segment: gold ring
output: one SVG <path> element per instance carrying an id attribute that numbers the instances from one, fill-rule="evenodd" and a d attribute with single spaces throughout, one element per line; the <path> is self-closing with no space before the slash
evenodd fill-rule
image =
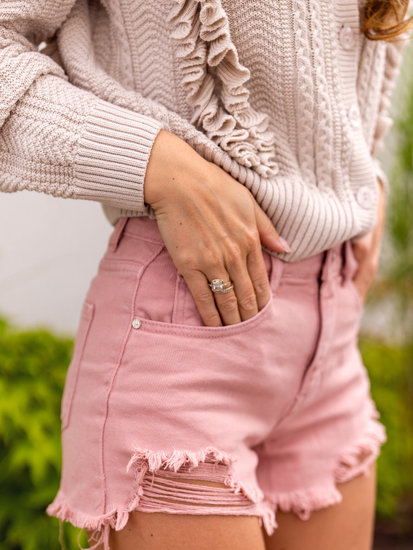
<path id="1" fill-rule="evenodd" d="M 225 293 L 230 291 L 234 288 L 232 283 L 231 281 L 225 282 L 221 279 L 212 279 L 212 281 L 208 284 L 213 292 L 221 293 Z"/>

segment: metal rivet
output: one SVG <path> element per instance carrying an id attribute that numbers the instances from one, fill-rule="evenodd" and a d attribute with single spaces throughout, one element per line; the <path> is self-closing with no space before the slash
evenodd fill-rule
<path id="1" fill-rule="evenodd" d="M 136 319 L 133 319 L 132 323 L 132 327 L 136 329 L 139 329 L 141 326 L 141 322 L 138 318 L 134 318 Z"/>

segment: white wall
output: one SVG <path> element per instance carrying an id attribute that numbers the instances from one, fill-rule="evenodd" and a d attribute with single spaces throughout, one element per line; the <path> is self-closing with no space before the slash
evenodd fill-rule
<path id="1" fill-rule="evenodd" d="M 105 217 L 100 204 L 91 201 L 57 198 L 34 192 L 25 191 L 11 194 L 0 193 L 0 315 L 21 326 L 42 325 L 61 333 L 73 334 L 77 326 L 81 305 L 91 279 L 96 272 L 98 263 L 105 251 L 108 239 L 113 228 Z"/>

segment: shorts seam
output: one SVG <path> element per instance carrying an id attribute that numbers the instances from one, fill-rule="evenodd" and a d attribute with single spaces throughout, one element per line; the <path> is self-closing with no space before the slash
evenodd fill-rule
<path id="1" fill-rule="evenodd" d="M 145 236 L 143 236 L 124 230 L 123 235 L 135 240 L 144 241 L 148 242 L 152 244 L 164 244 L 164 241 L 161 240 L 151 239 Z"/>
<path id="2" fill-rule="evenodd" d="M 144 267 L 136 273 L 136 279 L 132 296 L 131 306 L 127 329 L 122 341 L 122 343 L 118 358 L 113 371 L 105 401 L 105 411 L 101 433 L 101 462 L 103 482 L 103 507 L 104 513 L 106 513 L 107 499 L 107 479 L 105 465 L 105 460 L 104 456 L 105 452 L 105 436 L 106 428 L 109 412 L 109 402 L 118 372 L 120 368 L 132 330 L 132 321 L 134 313 L 136 298 L 143 271 L 160 253 L 162 249 L 155 252 L 151 257 L 149 261 L 145 263 Z"/>

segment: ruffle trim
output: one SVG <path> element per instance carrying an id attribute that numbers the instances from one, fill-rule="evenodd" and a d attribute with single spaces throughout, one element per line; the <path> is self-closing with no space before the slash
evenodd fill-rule
<path id="1" fill-rule="evenodd" d="M 377 120 L 372 149 L 372 156 L 376 155 L 382 150 L 384 143 L 384 138 L 393 124 L 393 120 L 389 113 L 391 105 L 391 97 L 397 81 L 400 72 L 404 49 L 408 43 L 408 35 L 404 33 L 394 42 L 386 43 L 386 48 L 385 67 L 378 111 Z"/>
<path id="2" fill-rule="evenodd" d="M 233 489 L 234 493 L 243 493 L 252 503 L 256 503 L 260 525 L 264 527 L 269 535 L 273 534 L 276 527 L 275 512 L 269 503 L 264 500 L 262 491 L 256 486 L 254 487 L 237 482 L 233 477 L 231 466 L 238 457 L 229 455 L 212 447 L 208 447 L 199 451 L 193 452 L 182 450 L 167 452 L 136 448 L 127 466 L 127 471 L 135 470 L 136 488 L 126 508 L 118 508 L 104 515 L 91 517 L 90 515 L 74 510 L 67 503 L 67 499 L 60 489 L 54 500 L 46 509 L 47 514 L 72 523 L 76 527 L 93 531 L 92 538 L 94 543 L 90 550 L 97 549 L 99 545 L 103 545 L 104 550 L 110 550 L 109 541 L 109 535 L 110 529 L 120 530 L 124 528 L 129 518 L 130 513 L 138 508 L 143 492 L 143 483 L 145 475 L 149 472 L 154 473 L 161 470 L 167 470 L 176 472 L 182 468 L 190 471 L 201 463 L 211 463 L 229 465 L 229 472 L 225 479 L 224 484 Z"/>
<path id="3" fill-rule="evenodd" d="M 194 109 L 191 123 L 199 129 L 205 130 L 206 135 L 240 164 L 255 171 L 263 178 L 268 178 L 277 174 L 280 169 L 275 161 L 275 133 L 268 130 L 269 118 L 267 114 L 255 111 L 249 103 L 249 92 L 245 85 L 250 77 L 250 70 L 240 63 L 237 50 L 231 39 L 228 18 L 219 0 L 174 0 L 174 4 L 167 18 L 172 27 L 171 36 L 176 41 L 183 86 L 187 94 L 187 101 Z"/>

